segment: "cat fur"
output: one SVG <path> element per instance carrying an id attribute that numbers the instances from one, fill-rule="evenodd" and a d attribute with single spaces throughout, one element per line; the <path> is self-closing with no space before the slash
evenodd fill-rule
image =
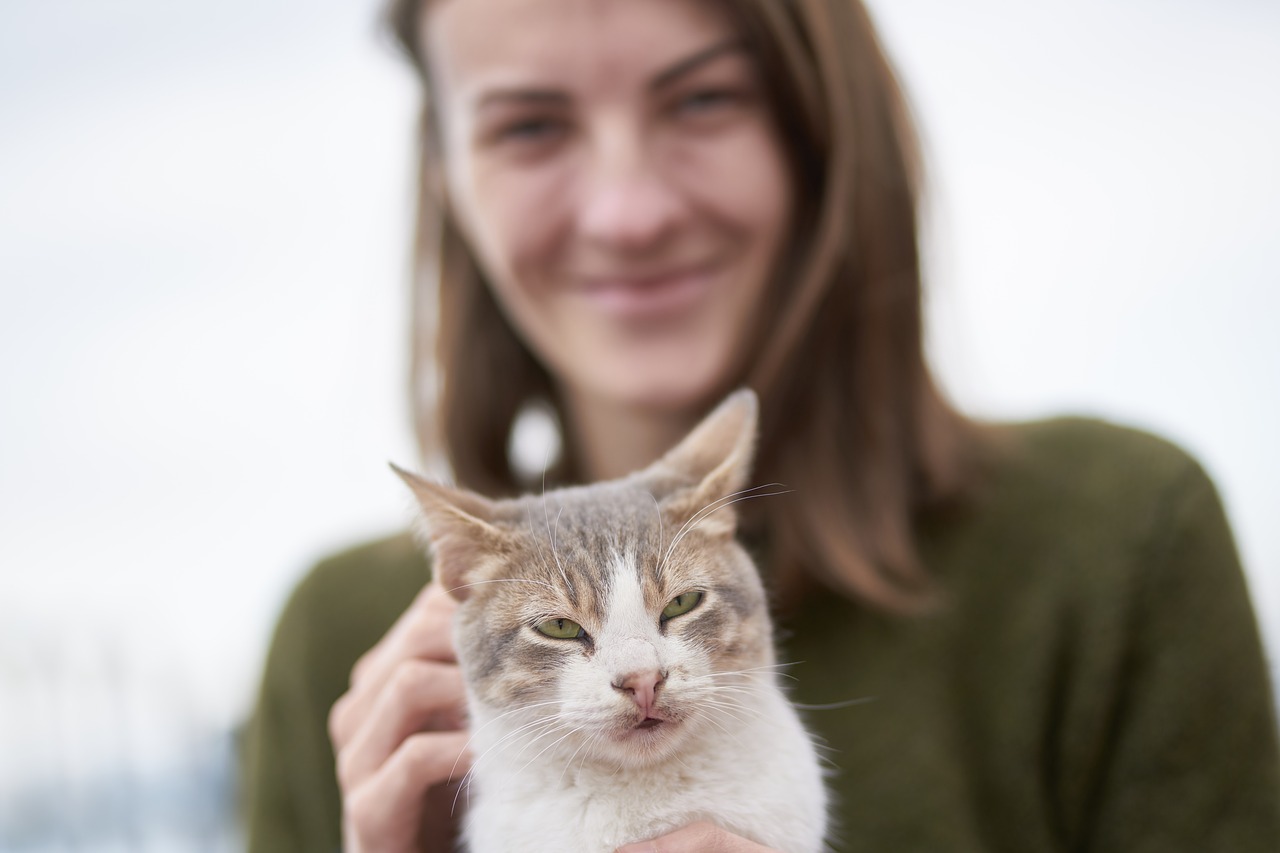
<path id="1" fill-rule="evenodd" d="M 749 472 L 756 428 L 756 397 L 746 389 L 730 396 L 678 446 L 647 469 L 618 480 L 497 502 L 400 472 L 417 496 L 439 580 L 459 602 L 454 638 L 467 687 L 473 766 L 460 798 L 468 808 L 463 837 L 469 853 L 499 853 L 536 846 L 569 853 L 603 853 L 704 819 L 784 853 L 815 853 L 825 848 L 826 796 L 814 745 L 779 685 L 766 598 L 755 566 L 735 538 L 733 502 L 762 492 L 742 489 Z M 586 634 L 580 639 L 552 639 L 536 628 L 554 619 L 572 619 Z M 664 620 L 661 613 L 676 596 L 697 591 L 703 598 L 689 612 Z"/>

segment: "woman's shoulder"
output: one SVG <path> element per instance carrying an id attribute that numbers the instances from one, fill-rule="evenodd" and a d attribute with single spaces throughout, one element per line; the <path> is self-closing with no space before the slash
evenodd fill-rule
<path id="1" fill-rule="evenodd" d="M 324 642 L 362 650 L 372 645 L 404 610 L 429 579 L 428 560 L 409 532 L 386 536 L 350 546 L 320 559 L 305 573 L 292 592 L 277 627 L 277 634 L 307 634 L 312 642 Z"/>
<path id="2" fill-rule="evenodd" d="M 381 588 L 411 587 L 416 592 L 429 578 L 428 563 L 422 548 L 406 530 L 353 544 L 320 558 L 303 578 L 298 587 L 299 591 L 309 595 L 328 597 L 336 595 L 344 599 Z"/>
<path id="3" fill-rule="evenodd" d="M 1105 528 L 1156 524 L 1191 497 L 1216 505 L 1218 496 L 1203 466 L 1187 451 L 1170 440 L 1147 431 L 1088 417 L 1063 416 L 995 427 L 995 448 L 988 482 L 992 506 L 1029 520 L 1043 514 L 1047 521 L 1101 524 Z"/>
<path id="4" fill-rule="evenodd" d="M 1080 491 L 1115 489 L 1123 485 L 1128 489 L 1158 489 L 1185 478 L 1203 474 L 1201 467 L 1191 454 L 1168 439 L 1147 431 L 1094 418 L 1079 416 L 1061 416 L 1040 420 L 995 426 L 999 457 L 1006 473 L 1030 477 L 1032 482 L 1044 477 L 1054 478 L 1061 486 Z"/>
<path id="5" fill-rule="evenodd" d="M 1143 576 L 1178 571 L 1173 553 L 1195 541 L 1197 560 L 1215 564 L 1218 568 L 1186 566 L 1196 573 L 1240 571 L 1230 532 L 1215 486 L 1195 458 L 1173 442 L 1152 433 L 1091 418 L 1070 416 L 993 427 L 990 459 L 985 480 L 958 513 L 941 514 L 922 525 L 923 543 L 943 571 L 963 565 L 961 576 L 976 584 L 982 578 L 1043 593 L 1042 585 L 1088 591 L 1091 596 L 1102 590 L 1136 592 Z"/>

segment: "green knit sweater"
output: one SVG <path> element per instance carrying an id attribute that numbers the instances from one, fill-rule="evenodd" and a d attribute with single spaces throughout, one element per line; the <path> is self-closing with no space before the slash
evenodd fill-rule
<path id="1" fill-rule="evenodd" d="M 1259 637 L 1233 541 L 1213 486 L 1197 464 L 1173 446 L 1144 434 L 1074 418 L 1021 426 L 985 486 L 963 512 L 920 520 L 919 547 L 943 594 L 943 606 L 926 616 L 899 619 L 877 615 L 835 596 L 815 597 L 780 630 L 781 660 L 793 662 L 794 692 L 830 763 L 838 851 L 1027 851 L 1275 853 L 1280 850 L 1280 765 L 1275 714 Z M 326 723 L 328 708 L 345 689 L 354 659 L 378 640 L 428 578 L 427 565 L 408 537 L 403 535 L 346 552 L 318 565 L 299 585 L 281 617 L 270 652 L 246 756 L 248 829 L 253 853 L 334 851 L 340 846 L 340 805 Z"/>

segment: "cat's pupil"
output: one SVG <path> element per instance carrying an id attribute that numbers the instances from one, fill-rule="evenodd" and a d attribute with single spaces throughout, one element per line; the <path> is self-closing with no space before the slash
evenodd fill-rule
<path id="1" fill-rule="evenodd" d="M 557 639 L 577 639 L 585 637 L 585 632 L 577 622 L 564 618 L 553 618 L 540 623 L 535 626 L 536 630 L 545 635 Z"/>
<path id="2" fill-rule="evenodd" d="M 662 612 L 660 621 L 665 622 L 670 619 L 688 612 L 698 605 L 702 599 L 703 595 L 702 591 L 691 591 L 677 596 L 668 603 Z"/>

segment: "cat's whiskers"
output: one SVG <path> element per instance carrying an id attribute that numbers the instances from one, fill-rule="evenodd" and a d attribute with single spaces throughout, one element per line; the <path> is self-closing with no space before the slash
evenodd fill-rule
<path id="1" fill-rule="evenodd" d="M 509 716 L 542 707 L 554 706 L 560 704 L 558 700 L 550 700 L 546 701 L 524 705 L 498 714 L 473 731 L 469 737 L 451 771 L 450 776 L 452 776 L 452 770 L 456 770 L 457 764 L 461 759 L 461 755 L 472 745 L 476 738 L 490 726 L 503 720 Z M 539 716 L 534 722 L 548 718 Z"/>
<path id="2" fill-rule="evenodd" d="M 664 522 L 661 508 L 658 501 L 651 491 L 647 491 L 647 493 L 653 503 L 658 524 L 659 538 L 657 553 L 663 553 L 664 533 Z M 661 560 L 655 570 L 655 579 L 660 586 L 663 579 L 663 565 Z"/>
<path id="3" fill-rule="evenodd" d="M 557 730 L 558 724 L 568 715 L 556 714 L 545 717 L 539 717 L 520 725 L 500 738 L 486 749 L 484 753 L 476 757 L 468 771 L 464 776 L 459 788 L 460 794 L 462 787 L 468 787 L 481 764 L 511 745 L 511 741 L 540 728 L 543 729 L 531 739 L 518 741 L 523 750 L 549 733 Z M 503 717 L 530 707 L 555 704 L 554 701 L 512 710 L 501 715 L 485 724 L 485 728 Z M 452 808 L 456 808 L 458 794 L 456 792 Z M 474 733 L 468 741 L 468 747 L 475 738 Z"/>
<path id="4" fill-rule="evenodd" d="M 501 748 L 510 741 L 518 739 L 532 731 L 540 731 L 532 739 L 519 741 L 522 749 L 527 749 L 529 744 L 538 740 L 547 733 L 558 730 L 560 723 L 570 717 L 564 713 L 559 713 L 548 716 L 541 716 L 518 725 L 489 746 L 485 753 L 486 756 Z"/>
<path id="5" fill-rule="evenodd" d="M 877 697 L 873 696 L 844 700 L 834 702 L 815 704 L 793 703 L 793 706 L 800 710 L 813 711 L 840 710 L 869 703 L 876 701 Z"/>
<path id="6" fill-rule="evenodd" d="M 549 583 L 538 579 L 516 578 L 497 578 L 472 582 L 453 587 L 446 591 L 450 593 L 474 587 L 492 583 L 529 583 L 539 585 L 554 591 L 555 587 Z"/>
<path id="7" fill-rule="evenodd" d="M 517 771 L 517 775 L 520 774 L 540 758 L 547 752 L 557 746 L 569 737 L 582 731 L 584 727 L 572 727 L 559 738 L 546 746 L 527 762 Z"/>
<path id="8" fill-rule="evenodd" d="M 509 738 L 518 736 L 525 731 L 546 722 L 554 722 L 558 715 L 551 715 L 550 717 L 540 716 L 531 721 L 519 724 L 516 728 L 501 737 L 473 762 L 473 767 L 481 761 L 491 752 Z M 471 734 L 459 755 L 459 762 L 462 755 L 475 741 L 485 729 L 506 717 L 519 712 L 534 708 L 558 704 L 555 700 L 526 706 L 508 711 L 498 715 L 475 730 Z M 453 769 L 457 767 L 456 760 Z"/>
<path id="9" fill-rule="evenodd" d="M 717 724 L 715 715 L 718 714 L 733 721 L 740 726 L 745 726 L 753 719 L 768 719 L 766 715 L 737 703 L 715 702 L 707 702 L 705 706 L 709 712 L 704 719 L 713 724 Z M 741 713 L 745 713 L 749 716 L 744 717 Z M 724 731 L 724 727 L 719 727 Z"/>
<path id="10" fill-rule="evenodd" d="M 786 488 L 784 483 L 769 483 L 737 491 L 713 501 L 696 512 L 684 523 L 666 550 L 658 569 L 660 573 L 677 546 L 685 535 L 713 513 L 740 501 L 758 498 L 776 496 L 790 493 L 795 490 Z M 767 488 L 778 488 L 781 490 L 762 494 L 750 494 Z"/>
<path id="11" fill-rule="evenodd" d="M 719 722 L 713 714 L 710 713 L 702 715 L 701 720 L 707 724 L 713 726 L 727 736 L 732 737 L 732 733 L 723 725 Z"/>
<path id="12" fill-rule="evenodd" d="M 507 743 L 503 749 L 509 749 L 513 747 L 519 747 L 512 755 L 512 762 L 521 760 L 532 747 L 540 743 L 545 738 L 559 734 L 563 731 L 558 725 L 546 725 L 537 728 L 528 730 L 521 734 L 528 735 L 532 733 L 532 737 L 523 737 L 518 740 L 513 740 Z M 522 771 L 545 752 L 545 748 L 523 765 L 520 769 Z M 495 756 L 500 752 L 498 744 L 486 754 L 491 754 Z"/>
<path id="13" fill-rule="evenodd" d="M 767 688 L 759 688 L 728 686 L 713 686 L 709 689 L 705 689 L 699 697 L 699 705 L 708 705 L 731 706 L 740 708 L 746 712 L 757 713 L 757 709 L 743 703 L 744 699 L 749 700 L 753 697 L 769 692 Z"/>
<path id="14" fill-rule="evenodd" d="M 733 670 L 715 670 L 702 674 L 689 676 L 690 679 L 712 679 L 740 675 L 747 675 L 772 671 L 782 674 L 779 670 L 795 665 L 791 663 L 773 663 Z"/>
<path id="15" fill-rule="evenodd" d="M 598 737 L 598 733 L 593 733 L 580 744 L 578 748 L 569 758 L 566 762 L 559 781 L 562 783 L 572 765 L 573 760 L 589 745 L 594 745 L 594 741 Z M 583 753 L 583 768 L 585 765 L 587 754 Z"/>
<path id="16" fill-rule="evenodd" d="M 564 510 L 564 505 L 559 506 L 554 530 L 552 527 L 549 516 L 548 501 L 543 500 L 544 518 L 552 556 L 566 587 L 573 587 L 560 559 L 557 548 L 557 535 L 559 522 Z"/>

